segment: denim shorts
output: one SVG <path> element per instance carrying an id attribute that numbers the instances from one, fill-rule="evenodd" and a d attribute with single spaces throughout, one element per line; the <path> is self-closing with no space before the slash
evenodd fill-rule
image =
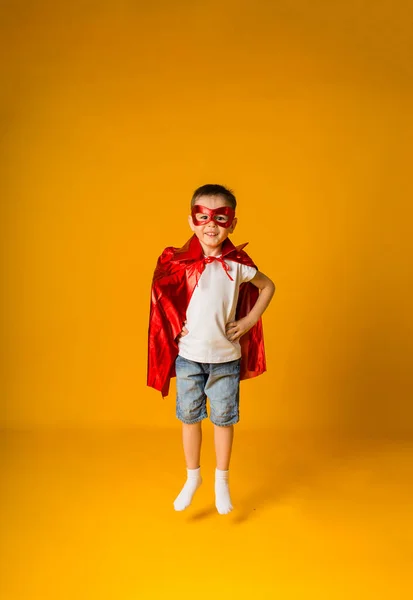
<path id="1" fill-rule="evenodd" d="M 176 415 L 179 420 L 187 424 L 197 423 L 208 417 L 206 406 L 206 400 L 208 396 L 210 408 L 210 419 L 216 426 L 229 426 L 239 421 L 239 403 L 240 359 L 222 363 L 199 363 L 184 358 L 178 355 L 175 363 L 176 373 Z"/>

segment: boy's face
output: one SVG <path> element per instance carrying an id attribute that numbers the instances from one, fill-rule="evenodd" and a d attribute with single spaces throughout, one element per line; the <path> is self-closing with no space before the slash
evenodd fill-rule
<path id="1" fill-rule="evenodd" d="M 195 225 L 190 214 L 188 218 L 189 224 L 191 229 L 198 238 L 204 251 L 204 254 L 208 255 L 212 253 L 219 254 L 222 244 L 229 234 L 233 232 L 238 221 L 235 217 L 229 227 L 221 227 L 218 223 L 221 218 L 225 219 L 225 217 L 218 217 L 217 220 L 211 219 L 206 223 L 202 224 L 202 220 L 206 220 L 210 217 L 204 213 L 199 213 L 197 216 L 197 222 L 201 224 Z M 231 207 L 231 204 L 225 199 L 220 196 L 199 196 L 194 204 L 203 206 L 210 209 L 215 209 L 223 207 Z"/>

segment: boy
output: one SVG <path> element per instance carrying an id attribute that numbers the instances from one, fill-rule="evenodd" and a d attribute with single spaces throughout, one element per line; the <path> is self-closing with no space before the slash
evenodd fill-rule
<path id="1" fill-rule="evenodd" d="M 191 214 L 188 219 L 193 236 L 181 249 L 167 247 L 159 258 L 153 279 L 149 331 L 148 362 L 148 385 L 162 392 L 163 397 L 168 394 L 170 378 L 176 375 L 176 416 L 182 422 L 183 444 L 187 470 L 187 480 L 174 502 L 174 510 L 181 511 L 189 506 L 196 491 L 201 484 L 200 457 L 202 436 L 201 421 L 207 417 L 206 400 L 208 396 L 210 407 L 210 418 L 213 424 L 216 459 L 215 482 L 215 502 L 218 513 L 227 515 L 232 509 L 228 478 L 235 423 L 239 422 L 239 381 L 264 373 L 266 367 L 261 316 L 269 304 L 275 291 L 274 283 L 258 269 L 251 259 L 243 250 L 245 244 L 236 248 L 228 238 L 238 224 L 235 215 L 236 199 L 232 191 L 220 185 L 207 184 L 195 190 L 191 203 Z"/>

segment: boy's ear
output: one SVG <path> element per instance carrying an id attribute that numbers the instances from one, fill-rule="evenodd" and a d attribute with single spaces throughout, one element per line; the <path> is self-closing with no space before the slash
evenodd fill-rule
<path id="1" fill-rule="evenodd" d="M 230 227 L 229 228 L 229 233 L 233 233 L 234 230 L 236 226 L 237 222 L 237 218 L 235 217 L 233 220 L 233 221 Z"/>
<path id="2" fill-rule="evenodd" d="M 189 215 L 188 218 L 188 222 L 191 229 L 191 230 L 195 232 L 194 226 L 192 218 L 192 215 Z"/>

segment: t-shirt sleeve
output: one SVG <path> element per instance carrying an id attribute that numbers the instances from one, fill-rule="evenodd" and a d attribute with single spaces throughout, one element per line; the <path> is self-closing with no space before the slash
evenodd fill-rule
<path id="1" fill-rule="evenodd" d="M 248 282 L 249 281 L 256 275 L 257 271 L 258 270 L 254 267 L 249 266 L 242 264 L 240 264 L 240 283 Z"/>

